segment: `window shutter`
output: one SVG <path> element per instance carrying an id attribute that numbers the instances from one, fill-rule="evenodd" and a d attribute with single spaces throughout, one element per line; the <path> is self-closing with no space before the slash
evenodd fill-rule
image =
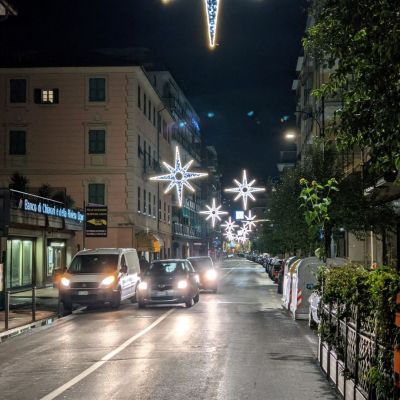
<path id="1" fill-rule="evenodd" d="M 55 89 L 53 89 L 53 95 L 54 103 L 57 104 L 59 103 L 59 89 L 57 88 Z"/>
<path id="2" fill-rule="evenodd" d="M 41 104 L 42 103 L 41 98 L 41 91 L 42 93 L 41 89 L 36 89 L 38 88 L 34 89 L 34 103 L 39 104 Z"/>

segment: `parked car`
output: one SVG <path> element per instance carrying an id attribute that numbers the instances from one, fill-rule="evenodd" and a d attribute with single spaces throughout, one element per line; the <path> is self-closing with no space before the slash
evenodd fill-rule
<path id="1" fill-rule="evenodd" d="M 152 262 L 146 272 L 143 273 L 141 281 L 138 287 L 138 292 L 137 299 L 139 308 L 143 308 L 152 304 L 177 304 L 184 303 L 187 307 L 191 307 L 193 303 L 199 302 L 199 277 L 188 260 L 180 259 L 171 259 L 169 260 L 157 260 Z"/>
<path id="2" fill-rule="evenodd" d="M 275 282 L 277 282 L 278 275 L 281 267 L 282 263 L 283 260 L 279 258 L 273 258 L 268 265 L 268 274 L 271 280 L 272 280 Z"/>
<path id="3" fill-rule="evenodd" d="M 65 315 L 71 313 L 74 304 L 88 305 L 102 303 L 108 303 L 114 308 L 118 308 L 122 300 L 129 299 L 133 302 L 136 300 L 136 291 L 140 278 L 140 271 L 139 262 L 136 250 L 132 248 L 115 248 L 101 249 L 91 250 L 84 250 L 77 253 L 74 257 L 69 266 L 60 279 L 59 290 L 60 301 L 63 305 Z"/>
<path id="4" fill-rule="evenodd" d="M 218 271 L 213 262 L 211 257 L 205 256 L 200 256 L 196 257 L 189 257 L 188 259 L 192 265 L 199 277 L 199 283 L 200 289 L 208 290 L 212 290 L 216 293 L 218 289 L 218 281 L 219 283 L 218 275 Z"/>

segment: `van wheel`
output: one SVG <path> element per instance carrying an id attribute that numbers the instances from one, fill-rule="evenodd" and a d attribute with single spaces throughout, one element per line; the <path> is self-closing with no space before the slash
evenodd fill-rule
<path id="1" fill-rule="evenodd" d="M 111 307 L 114 309 L 118 309 L 120 307 L 121 303 L 121 290 L 120 287 L 116 293 L 114 293 L 112 302 L 111 303 Z"/>
<path id="2" fill-rule="evenodd" d="M 63 303 L 63 308 L 62 315 L 65 316 L 70 315 L 72 312 L 73 306 L 72 308 L 72 303 L 64 302 Z"/>

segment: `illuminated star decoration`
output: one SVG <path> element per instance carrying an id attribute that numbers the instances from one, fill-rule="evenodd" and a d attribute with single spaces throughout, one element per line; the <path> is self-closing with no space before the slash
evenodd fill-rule
<path id="1" fill-rule="evenodd" d="M 229 213 L 228 212 L 220 210 L 222 206 L 223 205 L 216 206 L 216 201 L 214 197 L 212 200 L 212 205 L 211 207 L 207 205 L 205 206 L 209 209 L 206 211 L 200 211 L 200 214 L 208 214 L 208 217 L 205 219 L 208 220 L 211 218 L 212 223 L 212 227 L 215 227 L 215 223 L 217 219 L 221 221 L 220 215 L 224 215 Z"/>
<path id="2" fill-rule="evenodd" d="M 230 216 L 228 220 L 226 220 L 222 225 L 221 223 L 221 227 L 223 227 L 227 233 L 231 233 L 236 229 L 234 228 L 240 227 L 234 222 L 236 221 L 232 221 L 232 219 Z"/>
<path id="3" fill-rule="evenodd" d="M 242 183 L 235 179 L 234 181 L 238 187 L 234 188 L 225 189 L 226 192 L 238 193 L 236 197 L 234 199 L 235 201 L 241 197 L 242 197 L 243 201 L 243 206 L 246 211 L 247 209 L 247 204 L 248 198 L 255 200 L 255 198 L 252 193 L 265 191 L 265 188 L 259 188 L 251 186 L 255 183 L 255 180 L 252 180 L 252 181 L 248 183 L 247 181 L 246 170 L 243 170 L 243 174 Z"/>
<path id="4" fill-rule="evenodd" d="M 161 181 L 170 181 L 168 186 L 164 193 L 168 193 L 175 185 L 177 194 L 179 206 L 182 207 L 183 201 L 183 191 L 184 187 L 186 187 L 193 192 L 196 191 L 188 181 L 194 179 L 200 178 L 209 175 L 206 173 L 202 173 L 190 172 L 188 171 L 190 167 L 194 160 L 190 160 L 186 165 L 182 167 L 181 162 L 179 150 L 178 146 L 176 146 L 175 167 L 171 166 L 165 162 L 163 162 L 164 166 L 169 172 L 169 174 L 159 176 L 151 177 L 150 180 Z"/>
<path id="5" fill-rule="evenodd" d="M 206 9 L 209 40 L 210 47 L 213 48 L 215 47 L 216 35 L 217 31 L 218 15 L 220 0 L 204 0 Z"/>
<path id="6" fill-rule="evenodd" d="M 252 228 L 256 226 L 256 223 L 254 221 L 256 217 L 256 215 L 253 216 L 251 212 L 251 210 L 249 210 L 247 217 L 245 214 L 245 220 L 247 221 L 243 221 L 243 225 L 249 229 L 251 231 Z"/>

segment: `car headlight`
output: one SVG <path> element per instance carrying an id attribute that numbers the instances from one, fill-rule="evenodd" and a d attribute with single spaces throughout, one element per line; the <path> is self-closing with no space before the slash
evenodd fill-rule
<path id="1" fill-rule="evenodd" d="M 61 286 L 68 287 L 70 286 L 70 280 L 65 277 L 62 277 L 60 281 L 60 283 L 63 285 Z"/>
<path id="2" fill-rule="evenodd" d="M 188 285 L 186 280 L 182 280 L 180 281 L 179 281 L 177 285 L 178 289 L 183 289 L 187 288 L 187 284 Z"/>
<path id="3" fill-rule="evenodd" d="M 147 282 L 143 281 L 139 283 L 138 288 L 140 290 L 147 290 L 148 286 Z"/>
<path id="4" fill-rule="evenodd" d="M 215 270 L 211 269 L 206 272 L 206 279 L 208 280 L 212 280 L 210 281 L 216 280 L 217 276 L 217 272 Z"/>
<path id="5" fill-rule="evenodd" d="M 115 280 L 115 276 L 112 275 L 107 277 L 101 281 L 100 286 L 106 287 L 111 285 Z"/>

